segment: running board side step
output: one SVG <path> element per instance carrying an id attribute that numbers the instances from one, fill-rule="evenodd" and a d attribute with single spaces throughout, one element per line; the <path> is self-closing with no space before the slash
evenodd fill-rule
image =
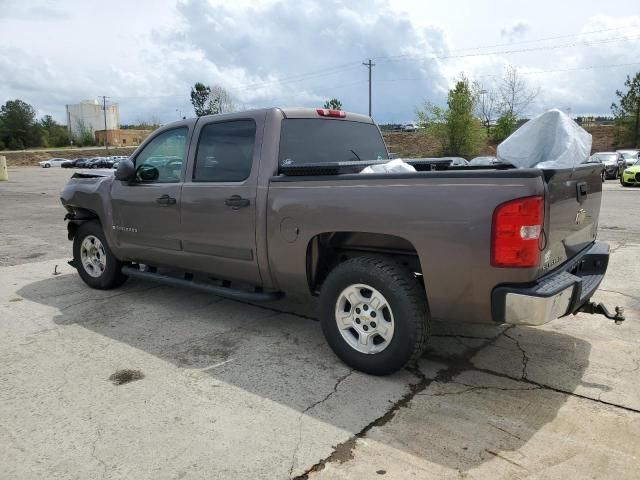
<path id="1" fill-rule="evenodd" d="M 241 301 L 257 302 L 272 301 L 281 299 L 284 295 L 282 292 L 270 291 L 255 291 L 253 292 L 215 285 L 208 283 L 195 280 L 189 280 L 161 274 L 155 272 L 145 271 L 129 266 L 123 266 L 121 270 L 123 274 L 132 277 L 155 282 L 174 287 L 181 287 L 193 289 L 206 293 Z"/>

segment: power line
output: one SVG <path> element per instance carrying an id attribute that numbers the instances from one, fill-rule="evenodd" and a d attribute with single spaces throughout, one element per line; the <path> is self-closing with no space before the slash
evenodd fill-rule
<path id="1" fill-rule="evenodd" d="M 487 45 L 476 47 L 468 47 L 449 50 L 453 52 L 480 50 L 486 48 L 494 48 L 499 47 L 534 43 L 565 38 L 569 38 L 583 36 L 612 31 L 620 31 L 633 29 L 637 31 L 637 27 L 618 27 L 614 28 L 611 28 L 578 33 L 546 37 L 536 39 L 511 42 L 499 44 Z"/>
<path id="2" fill-rule="evenodd" d="M 508 54 L 558 49 L 585 46 L 594 46 L 624 40 L 635 40 L 640 38 L 640 36 L 634 36 L 632 37 L 625 36 L 621 37 L 615 37 L 587 43 L 570 43 L 555 45 L 550 45 L 537 47 L 495 51 L 456 55 L 436 55 L 430 56 L 410 54 L 406 54 L 390 56 L 382 56 L 374 58 L 377 60 L 396 61 L 409 60 L 441 60 L 459 58 L 476 57 Z"/>

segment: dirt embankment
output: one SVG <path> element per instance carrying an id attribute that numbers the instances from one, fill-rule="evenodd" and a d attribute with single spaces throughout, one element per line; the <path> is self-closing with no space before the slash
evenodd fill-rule
<path id="1" fill-rule="evenodd" d="M 102 147 L 97 147 L 94 149 L 60 149 L 16 152 L 4 152 L 0 151 L 0 155 L 6 156 L 8 166 L 34 166 L 39 164 L 37 162 L 51 158 L 59 158 L 72 159 L 89 157 L 108 156 L 116 156 L 129 155 L 134 151 L 136 147 L 109 148 L 108 152 Z"/>
<path id="2" fill-rule="evenodd" d="M 421 131 L 414 132 L 403 132 L 383 133 L 384 138 L 390 152 L 396 153 L 399 157 L 411 158 L 422 157 L 435 157 L 440 155 L 440 146 L 437 140 Z M 605 151 L 616 151 L 615 140 L 616 127 L 612 126 L 594 126 L 585 128 L 593 136 L 592 152 Z M 493 142 L 487 142 L 481 149 L 478 155 L 495 155 L 497 143 Z"/>
<path id="3" fill-rule="evenodd" d="M 436 157 L 441 155 L 440 151 L 441 147 L 439 142 L 433 137 L 420 130 L 415 132 L 403 132 L 383 133 L 384 139 L 390 152 L 397 154 L 401 158 L 413 158 Z M 479 155 L 495 155 L 495 145 L 487 143 L 481 149 Z"/>
<path id="4" fill-rule="evenodd" d="M 0 155 L 6 155 L 8 166 L 22 166 L 37 165 L 39 161 L 55 157 L 72 159 L 86 157 L 121 155 L 130 155 L 137 147 L 109 148 L 108 154 L 102 146 L 94 149 L 85 149 L 43 150 L 32 152 L 11 152 L 5 153 L 0 150 Z M 407 158 L 434 157 L 440 155 L 439 151 L 440 147 L 437 140 L 421 131 L 415 132 L 398 132 L 384 133 L 384 138 L 389 150 L 401 157 Z M 615 126 L 594 126 L 585 128 L 593 137 L 592 151 L 610 151 L 615 150 Z M 478 155 L 495 155 L 497 145 L 493 142 L 487 142 L 482 148 Z"/>

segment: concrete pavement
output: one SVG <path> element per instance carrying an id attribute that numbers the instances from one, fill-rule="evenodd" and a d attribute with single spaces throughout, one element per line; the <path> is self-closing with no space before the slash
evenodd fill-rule
<path id="1" fill-rule="evenodd" d="M 53 169 L 14 169 L 10 182 L 0 185 L 4 208 L 0 212 L 0 353 L 0 478 L 22 479 L 43 478 L 171 479 L 286 478 L 358 479 L 381 478 L 637 478 L 640 467 L 640 241 L 640 223 L 632 213 L 640 204 L 640 189 L 624 189 L 611 181 L 606 183 L 599 238 L 611 241 L 613 252 L 606 280 L 594 299 L 625 306 L 628 320 L 619 327 L 601 317 L 581 315 L 558 320 L 540 328 L 437 325 L 428 351 L 416 367 L 382 379 L 353 372 L 337 360 L 324 341 L 311 304 L 277 303 L 255 306 L 132 280 L 119 289 L 105 292 L 88 289 L 66 262 L 70 251 L 57 194 L 69 172 Z M 123 368 L 141 371 L 143 378 L 118 386 L 108 379 Z"/>

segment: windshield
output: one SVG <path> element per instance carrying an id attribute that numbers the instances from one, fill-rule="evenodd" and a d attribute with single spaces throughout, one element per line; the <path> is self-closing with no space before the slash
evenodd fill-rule
<path id="1" fill-rule="evenodd" d="M 321 163 L 366 160 L 388 160 L 388 153 L 380 133 L 376 125 L 366 123 L 338 120 L 316 119 L 287 119 L 282 121 L 282 128 L 280 142 L 279 161 L 280 165 L 296 165 L 310 163 Z"/>
<path id="2" fill-rule="evenodd" d="M 620 154 L 622 158 L 626 160 L 630 159 L 634 159 L 638 158 L 638 153 L 634 152 L 621 152 Z"/>
<path id="3" fill-rule="evenodd" d="M 600 161 L 604 163 L 605 162 L 615 162 L 616 160 L 616 155 L 617 154 L 614 153 L 610 154 L 598 154 L 594 155 L 595 158 Z"/>

